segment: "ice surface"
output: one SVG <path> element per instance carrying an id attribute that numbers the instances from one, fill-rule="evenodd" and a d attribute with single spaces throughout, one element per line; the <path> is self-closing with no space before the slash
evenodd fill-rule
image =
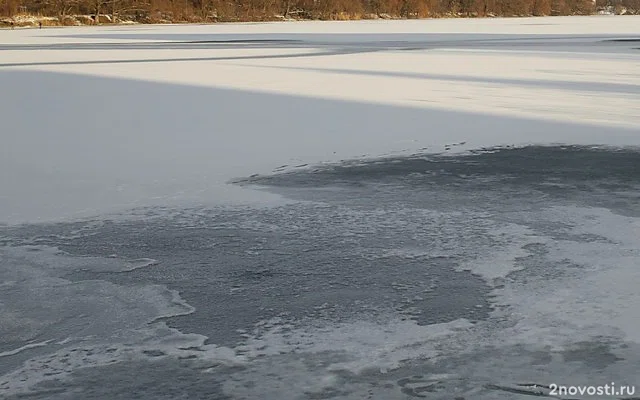
<path id="1" fill-rule="evenodd" d="M 420 326 L 413 321 L 394 319 L 386 321 L 356 321 L 344 324 L 324 326 L 311 326 L 300 329 L 296 329 L 279 320 L 271 321 L 263 321 L 249 337 L 245 345 L 234 348 L 237 352 L 252 358 L 270 355 L 297 353 L 322 353 L 333 352 L 342 354 L 346 359 L 328 365 L 327 370 L 348 370 L 356 374 L 368 368 L 385 372 L 399 367 L 400 363 L 407 360 L 436 357 L 441 353 L 436 349 L 437 343 L 461 330 L 469 329 L 473 325 L 464 320 L 457 320 L 449 323 Z"/>
<path id="2" fill-rule="evenodd" d="M 640 219 L 620 216 L 603 209 L 560 208 L 552 211 L 550 218 L 564 219 L 581 222 L 574 228 L 576 234 L 590 234 L 599 239 L 595 242 L 580 242 L 572 240 L 558 240 L 545 242 L 550 250 L 548 256 L 551 261 L 561 265 L 570 262 L 579 267 L 572 271 L 560 271 L 553 280 L 544 279 L 526 284 L 524 293 L 531 293 L 532 297 L 516 299 L 510 296 L 505 298 L 505 303 L 512 304 L 511 311 L 521 318 L 511 330 L 507 340 L 520 343 L 531 341 L 538 343 L 543 342 L 554 347 L 581 339 L 587 341 L 602 336 L 635 343 L 640 343 L 640 311 L 637 306 L 640 300 L 635 283 L 639 279 L 638 260 L 640 245 Z"/>
<path id="3" fill-rule="evenodd" d="M 148 258 L 140 258 L 142 259 L 131 260 L 127 262 L 127 265 L 125 271 L 129 272 L 137 269 L 149 267 L 158 264 L 158 261 L 154 259 Z"/>
<path id="4" fill-rule="evenodd" d="M 100 280 L 73 282 L 60 277 L 81 267 L 93 267 L 102 272 L 128 272 L 130 264 L 117 260 L 85 257 L 75 258 L 67 256 L 55 249 L 37 248 L 0 248 L 0 282 L 14 282 L 9 289 L 0 288 L 2 299 L 0 306 L 0 335 L 3 347 L 27 341 L 25 345 L 1 351 L 0 356 L 4 360 L 0 370 L 0 389 L 5 396 L 28 392 L 33 385 L 52 378 L 64 379 L 77 368 L 107 365 L 127 360 L 148 358 L 150 354 L 154 356 L 196 357 L 223 362 L 241 362 L 232 350 L 204 344 L 206 337 L 201 335 L 185 334 L 167 327 L 161 320 L 169 317 L 190 314 L 195 310 L 181 299 L 177 292 L 158 285 L 124 287 Z M 121 269 L 103 268 L 110 263 L 119 264 Z M 147 259 L 137 266 L 149 264 L 151 260 Z"/>
<path id="5" fill-rule="evenodd" d="M 6 96 L 1 96 L 2 142 L 0 162 L 0 222 L 43 221 L 62 218 L 77 218 L 149 205 L 223 204 L 275 200 L 274 196 L 225 184 L 231 179 L 270 171 L 282 165 L 299 165 L 386 154 L 441 150 L 448 144 L 466 141 L 466 149 L 492 145 L 560 142 L 591 144 L 640 145 L 639 53 L 630 43 L 607 40 L 637 37 L 638 17 L 599 17 L 527 20 L 523 19 L 392 21 L 141 27 L 107 27 L 5 31 L 0 83 Z M 257 39 L 290 41 L 230 46 L 219 41 Z M 186 46 L 185 41 L 210 41 L 195 48 Z"/>
<path id="6" fill-rule="evenodd" d="M 227 183 L 233 179 L 276 171 L 313 170 L 317 164 L 417 153 L 463 152 L 487 146 L 562 143 L 640 147 L 640 52 L 633 43 L 611 40 L 638 37 L 639 17 L 584 17 L 568 18 L 253 24 L 190 26 L 103 27 L 4 31 L 0 67 L 0 121 L 0 224 L 86 218 L 119 211 L 135 220 L 154 217 L 131 209 L 158 206 L 235 206 L 285 203 L 276 195 Z M 468 230 L 455 237 L 487 241 L 462 244 L 465 261 L 456 267 L 482 277 L 493 292 L 491 318 L 473 323 L 463 320 L 426 326 L 394 314 L 380 320 L 290 322 L 286 318 L 261 321 L 244 334 L 245 341 L 234 348 L 207 344 L 205 335 L 185 334 L 162 323 L 162 318 L 191 315 L 196 310 L 175 291 L 157 284 L 118 284 L 98 279 L 74 281 L 70 276 L 151 274 L 167 266 L 161 258 L 146 253 L 128 257 L 106 248 L 111 257 L 73 257 L 41 242 L 0 248 L 1 391 L 10 394 L 26 393 L 41 381 L 68 377 L 74 370 L 152 358 L 170 357 L 241 364 L 244 369 L 224 384 L 227 391 L 250 398 L 299 398 L 299 388 L 316 394 L 364 383 L 346 382 L 344 376 L 372 374 L 374 380 L 395 379 L 405 395 L 416 395 L 436 384 L 452 389 L 492 382 L 508 391 L 529 380 L 548 384 L 551 378 L 586 384 L 605 377 L 636 377 L 639 363 L 638 268 L 640 228 L 637 217 L 619 215 L 602 208 L 565 205 L 511 214 L 508 222 L 493 220 L 487 215 L 469 213 Z M 442 227 L 441 235 L 461 227 L 455 216 L 439 211 L 414 212 L 407 209 L 396 213 L 395 229 L 430 224 Z M 457 253 L 446 247 L 431 255 L 409 240 L 361 256 L 399 258 L 410 263 L 426 256 L 447 257 Z M 351 217 L 364 229 L 390 229 L 383 217 L 393 209 L 381 207 L 379 211 Z M 590 369 L 566 355 L 599 353 L 619 358 Z M 82 229 L 49 238 L 68 243 L 82 239 L 91 229 Z M 270 221 L 252 227 L 277 233 L 277 223 Z M 197 215 L 182 228 L 200 229 Z M 389 281 L 395 291 L 405 290 L 406 283 Z M 546 226 L 562 225 L 561 233 L 545 231 Z M 500 398 L 496 392 L 468 398 Z M 239 228 L 252 228 L 250 218 Z M 425 368 L 422 379 L 413 375 Z"/>
<path id="7" fill-rule="evenodd" d="M 496 249 L 489 254 L 483 256 L 479 256 L 473 260 L 460 265 L 459 268 L 463 270 L 468 270 L 483 277 L 490 283 L 493 283 L 496 278 L 505 278 L 508 274 L 521 268 L 517 262 L 518 258 L 525 257 L 530 253 L 524 248 L 528 244 L 541 242 L 541 238 L 537 238 L 533 232 L 529 229 L 520 225 L 513 224 L 488 231 L 490 236 L 499 243 Z"/>
<path id="8" fill-rule="evenodd" d="M 15 355 L 25 350 L 45 346 L 51 341 L 43 341 L 45 342 L 32 343 L 22 346 L 13 350 L 7 351 L 0 353 L 0 357 L 10 356 Z"/>

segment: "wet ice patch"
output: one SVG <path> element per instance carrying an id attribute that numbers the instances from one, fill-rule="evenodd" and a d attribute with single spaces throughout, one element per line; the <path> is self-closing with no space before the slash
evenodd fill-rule
<path id="1" fill-rule="evenodd" d="M 537 243 L 544 239 L 537 236 L 533 230 L 523 225 L 511 224 L 507 224 L 488 231 L 487 235 L 491 237 L 496 244 L 490 251 L 475 258 L 464 262 L 458 268 L 461 270 L 467 270 L 482 277 L 490 283 L 499 278 L 504 278 L 510 273 L 516 271 L 522 267 L 518 263 L 518 259 L 529 255 L 529 251 L 526 248 L 527 245 Z"/>
<path id="2" fill-rule="evenodd" d="M 400 398 L 408 393 L 418 394 L 428 390 L 434 390 L 441 379 L 453 379 L 451 374 L 429 375 L 418 380 L 402 379 L 405 370 L 418 363 L 430 364 L 447 356 L 448 343 L 457 341 L 475 326 L 463 318 L 447 323 L 421 326 L 413 321 L 392 317 L 386 319 L 362 320 L 335 324 L 309 321 L 301 326 L 283 318 L 276 318 L 260 321 L 252 332 L 245 334 L 245 343 L 233 349 L 249 361 L 243 369 L 224 382 L 225 393 L 242 398 L 275 398 L 284 399 L 317 398 L 353 399 L 370 398 Z M 385 384 L 372 384 L 372 379 Z"/>
<path id="3" fill-rule="evenodd" d="M 177 291 L 169 289 L 162 285 L 136 285 L 124 286 L 97 279 L 73 282 L 63 278 L 66 274 L 79 268 L 87 268 L 97 271 L 121 272 L 125 264 L 121 260 L 93 257 L 71 257 L 51 247 L 33 247 L 0 249 L 0 281 L 13 283 L 0 288 L 0 322 L 0 355 L 3 361 L 0 367 L 0 391 L 7 395 L 29 392 L 37 384 L 52 379 L 63 379 L 78 368 L 101 366 L 137 358 L 156 357 L 160 355 L 231 360 L 236 358 L 232 351 L 204 344 L 206 337 L 199 335 L 185 335 L 168 327 L 159 319 L 190 314 L 195 310 L 181 299 Z M 135 265 L 144 266 L 156 260 L 138 259 Z"/>
<path id="4" fill-rule="evenodd" d="M 635 156 L 562 150 L 522 149 L 510 155 L 496 150 L 491 157 L 446 158 L 434 163 L 393 161 L 397 168 L 385 176 L 385 160 L 358 166 L 364 177 L 355 171 L 302 173 L 294 185 L 309 201 L 274 209 L 202 209 L 149 211 L 138 219 L 104 224 L 92 234 L 67 242 L 67 227 L 57 226 L 59 237 L 48 241 L 34 233 L 37 227 L 23 229 L 24 242 L 42 246 L 18 249 L 26 280 L 41 281 L 50 293 L 66 293 L 74 297 L 104 296 L 115 287 L 116 296 L 98 306 L 122 311 L 126 322 L 134 315 L 149 315 L 144 327 L 133 325 L 122 333 L 107 332 L 113 343 L 103 343 L 104 337 L 63 335 L 43 347 L 27 348 L 4 358 L 12 362 L 32 360 L 30 375 L 42 370 L 60 377 L 67 373 L 59 363 L 69 349 L 87 349 L 95 353 L 78 358 L 73 368 L 90 365 L 105 369 L 105 362 L 93 360 L 113 345 L 116 356 L 109 361 L 118 374 L 142 360 L 158 361 L 226 359 L 243 366 L 224 377 L 223 391 L 236 398 L 331 398 L 342 399 L 423 397 L 449 400 L 458 396 L 475 400 L 509 399 L 516 394 L 490 386 L 512 387 L 524 383 L 547 385 L 555 379 L 573 385 L 637 375 L 638 362 L 637 313 L 634 308 L 640 301 L 632 286 L 638 279 L 638 209 L 633 200 Z M 39 317 L 20 322 L 22 311 L 2 315 L 25 332 L 42 332 Z M 10 269 L 5 291 L 23 290 L 23 278 Z M 43 245 L 57 245 L 68 252 L 112 257 L 80 257 L 51 253 Z M 4 343 L 7 353 L 47 338 L 30 337 L 28 342 Z M 186 332 L 197 332 L 209 338 L 165 331 L 158 318 Z M 139 304 L 124 292 L 150 286 Z M 210 373 L 213 380 L 223 375 L 214 363 L 194 374 Z M 197 313 L 175 293 L 164 286 L 176 287 L 197 309 Z M 611 173 L 602 170 L 603 160 L 620 163 Z M 90 285 L 84 280 L 112 280 L 113 286 Z M 72 280 L 86 291 L 63 292 Z M 341 179 L 351 181 L 338 190 L 328 186 Z M 284 187 L 292 176 L 279 176 Z M 51 257 L 48 269 L 37 267 Z M 55 350 L 54 360 L 41 361 Z M 152 266 L 150 256 L 163 262 Z M 175 306 L 153 306 L 154 301 Z M 145 372 L 146 380 L 159 376 Z M 137 314 L 127 309 L 142 308 Z"/>
<path id="5" fill-rule="evenodd" d="M 537 265 L 538 271 L 534 274 L 526 274 L 526 280 L 515 275 L 507 287 L 497 293 L 498 303 L 503 304 L 516 322 L 505 337 L 506 343 L 533 343 L 558 349 L 578 340 L 591 340 L 606 337 L 622 341 L 640 343 L 640 312 L 637 307 L 640 299 L 635 282 L 640 281 L 640 270 L 638 266 L 640 243 L 640 219 L 613 214 L 608 210 L 595 208 L 557 207 L 548 210 L 547 219 L 562 218 L 571 221 L 572 227 L 566 240 L 547 240 L 544 244 L 544 263 Z M 596 241 L 579 238 L 594 237 Z"/>
<path id="6" fill-rule="evenodd" d="M 156 265 L 160 262 L 156 260 L 149 258 L 142 258 L 140 259 L 130 260 L 126 262 L 123 271 L 128 272 L 143 268 L 144 268 Z"/>
<path id="7" fill-rule="evenodd" d="M 30 343 L 15 349 L 2 352 L 0 352 L 0 357 L 3 357 L 15 355 L 23 351 L 34 348 L 42 347 L 48 345 L 51 341 L 52 340 L 48 340 L 42 342 Z"/>
<path id="8" fill-rule="evenodd" d="M 421 326 L 413 321 L 392 318 L 386 321 L 368 321 L 362 320 L 345 323 L 315 326 L 313 324 L 299 328 L 278 319 L 264 322 L 259 324 L 243 345 L 236 347 L 237 352 L 251 358 L 291 353 L 338 353 L 345 359 L 328 365 L 328 370 L 347 370 L 357 373 L 367 369 L 375 369 L 385 372 L 399 367 L 403 361 L 425 358 L 429 359 L 441 355 L 434 344 L 472 327 L 471 323 L 463 319 L 446 323 Z"/>
<path id="9" fill-rule="evenodd" d="M 128 363 L 164 357 L 175 359 L 207 361 L 216 365 L 221 363 L 229 365 L 240 363 L 244 361 L 230 349 L 204 344 L 206 337 L 193 334 L 183 334 L 176 330 L 168 328 L 164 323 L 157 323 L 131 331 L 127 337 L 89 338 L 74 341 L 54 352 L 30 358 L 18 368 L 0 377 L 0 389 L 7 396 L 13 395 L 17 396 L 41 392 L 48 381 L 55 380 L 59 382 L 71 379 L 74 372 L 86 368 L 96 368 L 123 363 Z"/>
<path id="10" fill-rule="evenodd" d="M 52 276 L 61 276 L 65 274 L 78 271 L 101 272 L 119 272 L 128 271 L 155 264 L 158 261 L 146 258 L 135 260 L 123 260 L 116 257 L 106 257 L 72 256 L 56 247 L 44 245 L 27 245 L 16 247 L 0 247 L 0 252 L 6 259 L 0 259 L 0 262 L 10 263 L 14 266 L 19 263 L 27 268 L 30 266 L 39 266 L 31 269 L 33 273 L 37 270 Z M 13 268 L 9 270 L 2 271 L 3 277 L 15 273 L 20 270 L 24 274 L 27 270 Z"/>

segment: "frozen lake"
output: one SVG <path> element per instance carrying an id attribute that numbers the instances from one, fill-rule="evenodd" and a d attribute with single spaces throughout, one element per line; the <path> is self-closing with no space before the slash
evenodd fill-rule
<path id="1" fill-rule="evenodd" d="M 640 17 L 599 16 L 512 19 L 390 21 L 99 27 L 0 31 L 0 342 L 0 397 L 47 399 L 524 399 L 549 392 L 548 385 L 640 385 L 640 269 Z M 600 398 L 631 398 L 621 393 Z"/>

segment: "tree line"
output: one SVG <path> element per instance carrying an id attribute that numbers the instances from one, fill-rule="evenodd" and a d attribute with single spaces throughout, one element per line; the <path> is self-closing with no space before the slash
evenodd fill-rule
<path id="1" fill-rule="evenodd" d="M 114 23 L 128 21 L 143 23 L 190 22 L 264 21 L 282 19 L 310 19 L 325 20 L 391 18 L 533 16 L 591 14 L 602 8 L 630 13 L 640 13 L 640 0 L 541 0 L 0 0 L 0 15 L 9 18 L 19 15 L 35 15 L 48 18 L 50 24 L 78 24 L 79 15 L 85 17 L 84 23 Z"/>

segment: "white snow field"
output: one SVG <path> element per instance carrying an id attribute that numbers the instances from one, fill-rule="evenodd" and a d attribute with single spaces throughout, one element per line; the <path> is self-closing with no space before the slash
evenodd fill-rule
<path id="1" fill-rule="evenodd" d="M 640 17 L 596 16 L 508 19 L 322 22 L 19 29 L 0 32 L 0 397 L 46 399 L 312 399 L 526 399 L 550 390 L 537 385 L 640 385 L 640 230 L 637 164 L 640 141 Z M 580 151 L 531 150 L 522 164 L 497 150 L 469 160 L 448 156 L 403 167 L 406 157 L 377 160 L 385 169 L 406 168 L 411 176 L 382 174 L 372 185 L 358 185 L 366 174 L 352 167 L 379 158 L 427 153 L 462 154 L 482 147 L 581 144 Z M 238 178 L 317 168 L 314 174 L 289 175 L 289 191 L 259 190 L 230 183 Z M 538 180 L 531 166 L 549 171 L 540 156 L 570 176 Z M 348 160 L 338 177 L 317 166 Z M 345 187 L 328 186 L 322 180 L 345 180 Z M 589 153 L 598 145 L 610 146 L 606 153 Z M 615 164 L 592 167 L 593 158 Z M 523 182 L 510 182 L 510 172 Z"/>
<path id="2" fill-rule="evenodd" d="M 491 145 L 558 142 L 591 144 L 640 145 L 640 17 L 595 16 L 515 19 L 319 22 L 161 26 L 91 27 L 0 31 L 0 113 L 2 145 L 0 149 L 0 222 L 46 221 L 152 204 L 210 203 L 255 199 L 260 195 L 225 184 L 231 178 L 269 171 L 284 164 L 295 165 L 418 150 L 440 151 L 445 144 L 466 142 L 466 148 Z"/>

